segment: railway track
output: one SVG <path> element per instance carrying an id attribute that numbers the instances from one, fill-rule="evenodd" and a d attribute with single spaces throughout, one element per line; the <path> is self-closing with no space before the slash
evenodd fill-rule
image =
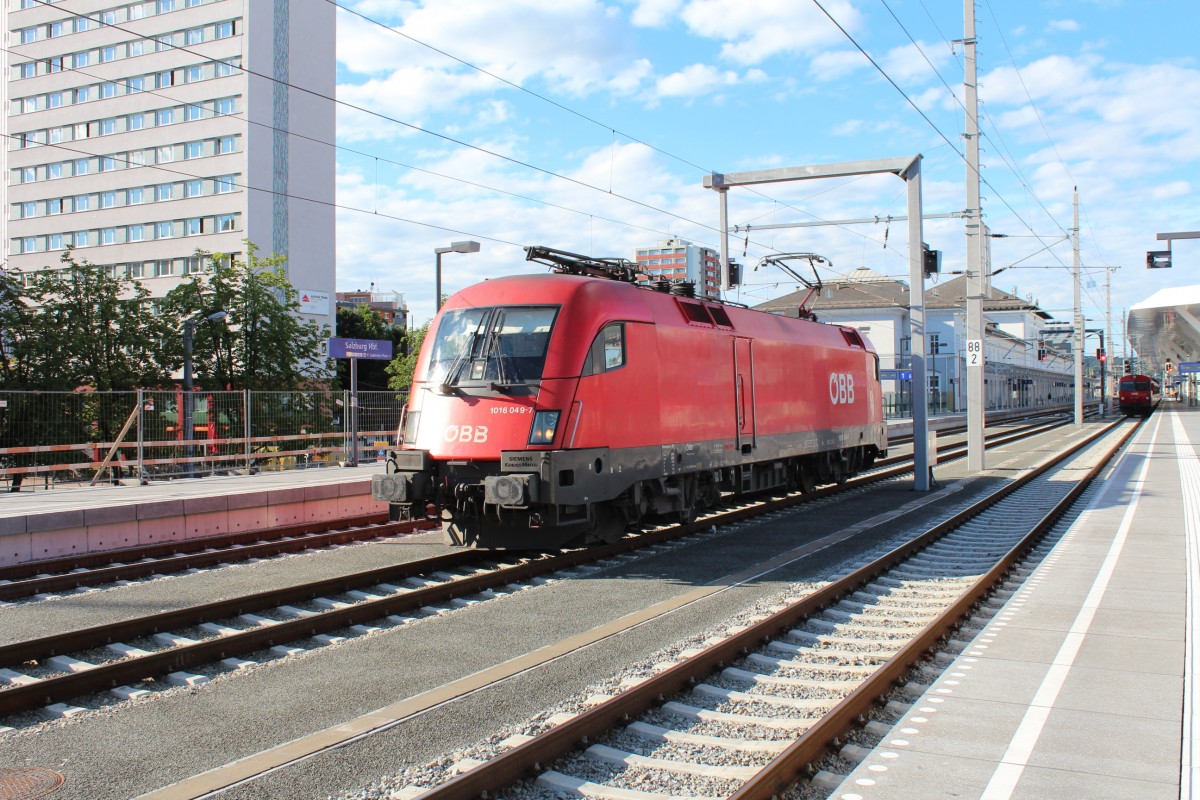
<path id="1" fill-rule="evenodd" d="M 490 746 L 490 758 L 460 760 L 449 772 L 458 775 L 438 785 L 407 786 L 388 796 L 426 800 L 504 796 L 533 800 L 570 794 L 624 800 L 672 797 L 759 799 L 779 797 L 802 780 L 816 793 L 833 790 L 868 749 L 842 745 L 848 733 L 858 731 L 883 699 L 892 698 L 884 716 L 904 713 L 906 701 L 921 694 L 958 644 L 951 638 L 991 597 L 997 603 L 1015 587 L 1000 588 L 1043 537 L 1062 518 L 1138 426 L 1118 421 L 885 555 L 768 614 L 743 629 L 719 634 L 648 676 L 626 682 L 611 695 L 588 698 L 586 711 L 550 717 L 537 735 L 519 735 Z M 872 721 L 864 733 L 877 739 L 887 732 L 887 725 Z"/>
<path id="2" fill-rule="evenodd" d="M 62 634 L 0 646 L 0 717 L 42 709 L 54 716 L 71 716 L 110 701 L 141 698 L 159 688 L 200 683 L 219 672 L 253 667 L 258 659 L 286 656 L 397 625 L 447 606 L 462 605 L 526 588 L 548 576 L 764 514 L 853 491 L 907 473 L 911 468 L 902 465 L 878 468 L 838 486 L 828 486 L 809 493 L 746 503 L 710 514 L 689 525 L 671 526 L 603 546 L 551 555 L 462 550 L 440 556 Z M 991 447 L 1042 433 L 1064 423 L 1060 421 L 1029 426 L 988 438 Z M 939 458 L 952 458 L 966 453 L 963 445 L 939 447 Z M 109 696 L 77 706 L 67 702 L 96 692 Z M 219 558 L 221 552 L 200 555 Z"/>
<path id="3" fill-rule="evenodd" d="M 198 539 L 44 560 L 0 568 L 0 603 L 29 598 L 43 599 L 87 587 L 95 587 L 221 565 L 403 534 L 437 526 L 420 522 L 388 522 L 384 513 L 330 522 L 314 522 Z M 1031 436 L 1064 424 L 1061 420 L 1039 421 L 1011 431 L 991 435 L 987 441 L 1003 443 L 1018 435 Z M 938 447 L 939 459 L 958 458 L 964 452 L 962 444 L 949 443 Z M 895 456 L 875 462 L 876 469 L 911 462 L 911 456 Z"/>
<path id="4" fill-rule="evenodd" d="M 344 519 L 305 523 L 217 536 L 31 562 L 0 568 L 0 602 L 65 593 L 87 587 L 93 587 L 227 564 L 388 537 L 436 527 L 424 522 L 388 522 L 386 512 Z"/>

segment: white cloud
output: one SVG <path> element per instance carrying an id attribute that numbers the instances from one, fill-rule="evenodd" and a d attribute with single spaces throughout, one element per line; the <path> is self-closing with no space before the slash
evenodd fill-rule
<path id="1" fill-rule="evenodd" d="M 660 27 L 665 25 L 676 15 L 684 0 L 638 0 L 631 15 L 631 21 L 635 26 L 644 27 Z"/>
<path id="2" fill-rule="evenodd" d="M 661 97 L 691 97 L 716 91 L 723 87 L 735 85 L 739 80 L 736 73 L 729 71 L 721 71 L 709 65 L 701 64 L 693 64 L 680 71 L 659 79 L 656 85 L 656 94 Z"/>
<path id="3" fill-rule="evenodd" d="M 1048 31 L 1060 31 L 1073 32 L 1078 31 L 1082 28 L 1077 21 L 1072 19 L 1063 19 L 1059 20 L 1051 20 L 1047 25 Z"/>
<path id="4" fill-rule="evenodd" d="M 809 73 L 816 79 L 822 81 L 831 81 L 839 79 L 857 70 L 870 67 L 869 61 L 857 50 L 836 50 L 819 53 L 811 59 Z"/>
<path id="5" fill-rule="evenodd" d="M 756 64 L 778 54 L 804 54 L 843 42 L 845 37 L 814 4 L 792 0 L 757 0 L 751 3 L 744 0 L 690 0 L 680 16 L 694 33 L 710 38 L 724 41 L 721 51 L 722 57 L 743 64 Z M 845 28 L 852 33 L 860 27 L 863 18 L 848 0 L 832 0 L 825 4 L 830 13 Z"/>
<path id="6" fill-rule="evenodd" d="M 1189 182 L 1180 180 L 1181 181 L 1173 181 L 1154 187 L 1151 193 L 1152 197 L 1157 200 L 1165 200 L 1188 195 L 1192 192 L 1192 187 Z"/>

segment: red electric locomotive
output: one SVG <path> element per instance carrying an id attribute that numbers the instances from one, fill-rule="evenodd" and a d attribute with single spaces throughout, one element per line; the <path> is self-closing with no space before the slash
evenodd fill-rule
<path id="1" fill-rule="evenodd" d="M 481 547 L 544 548 L 593 541 L 611 541 L 648 519 L 691 520 L 726 492 L 742 493 L 780 488 L 812 489 L 817 483 L 841 482 L 887 451 L 877 354 L 855 329 L 765 313 L 638 285 L 630 262 L 594 259 L 544 248 L 527 248 L 528 258 L 553 264 L 556 274 L 496 278 L 458 292 L 444 305 L 419 354 L 399 449 L 389 455 L 387 474 L 373 477 L 373 496 L 388 501 L 394 518 L 440 513 L 453 542 Z"/>
<path id="2" fill-rule="evenodd" d="M 1123 375 L 1120 380 L 1118 388 L 1119 410 L 1127 416 L 1138 414 L 1149 416 L 1161 399 L 1161 388 L 1159 382 L 1151 377 L 1143 375 Z"/>

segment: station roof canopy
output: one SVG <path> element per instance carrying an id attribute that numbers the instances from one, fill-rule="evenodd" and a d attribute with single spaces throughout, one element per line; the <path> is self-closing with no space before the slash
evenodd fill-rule
<path id="1" fill-rule="evenodd" d="M 1200 284 L 1161 290 L 1144 301 L 1132 306 L 1128 314 L 1127 333 L 1131 347 L 1146 364 L 1142 371 L 1150 374 L 1161 372 L 1168 360 L 1175 363 L 1200 360 Z"/>

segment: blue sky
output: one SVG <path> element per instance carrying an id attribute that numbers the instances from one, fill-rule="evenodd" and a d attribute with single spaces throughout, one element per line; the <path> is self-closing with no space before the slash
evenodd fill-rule
<path id="1" fill-rule="evenodd" d="M 338 123 L 338 290 L 402 291 L 418 325 L 433 315 L 433 249 L 467 237 L 482 242 L 481 253 L 443 257 L 443 283 L 447 293 L 492 276 L 545 271 L 524 261 L 523 245 L 541 244 L 594 255 L 631 257 L 633 249 L 672 236 L 717 246 L 717 196 L 702 187 L 704 174 L 923 154 L 925 213 L 960 212 L 965 206 L 962 91 L 963 25 L 963 3 L 940 0 L 750 0 L 429 0 L 342 0 L 338 16 L 338 98 Z M 1071 315 L 1071 187 L 1080 187 L 1084 310 L 1091 326 L 1104 320 L 1104 266 L 1112 266 L 1113 315 L 1164 287 L 1199 283 L 1200 241 L 1176 243 L 1174 269 L 1145 271 L 1145 251 L 1164 248 L 1156 232 L 1200 230 L 1200 70 L 1194 36 L 1200 25 L 1200 5 L 1191 0 L 980 1 L 977 6 L 985 219 L 993 234 L 992 269 L 1015 265 L 994 280 L 997 287 L 1033 298 L 1060 320 Z M 750 269 L 761 257 L 775 251 L 818 252 L 832 261 L 826 282 L 864 266 L 890 276 L 907 277 L 905 225 L 895 223 L 760 231 L 736 238 L 731 252 L 748 266 L 747 285 L 728 299 L 754 304 L 793 290 L 781 273 Z M 774 185 L 730 194 L 730 223 L 744 225 L 848 219 L 906 213 L 903 181 L 881 177 Z M 962 269 L 965 238 L 961 220 L 928 220 L 924 240 L 943 252 L 943 270 Z M 908 97 L 908 101 L 828 18 L 832 16 Z"/>

